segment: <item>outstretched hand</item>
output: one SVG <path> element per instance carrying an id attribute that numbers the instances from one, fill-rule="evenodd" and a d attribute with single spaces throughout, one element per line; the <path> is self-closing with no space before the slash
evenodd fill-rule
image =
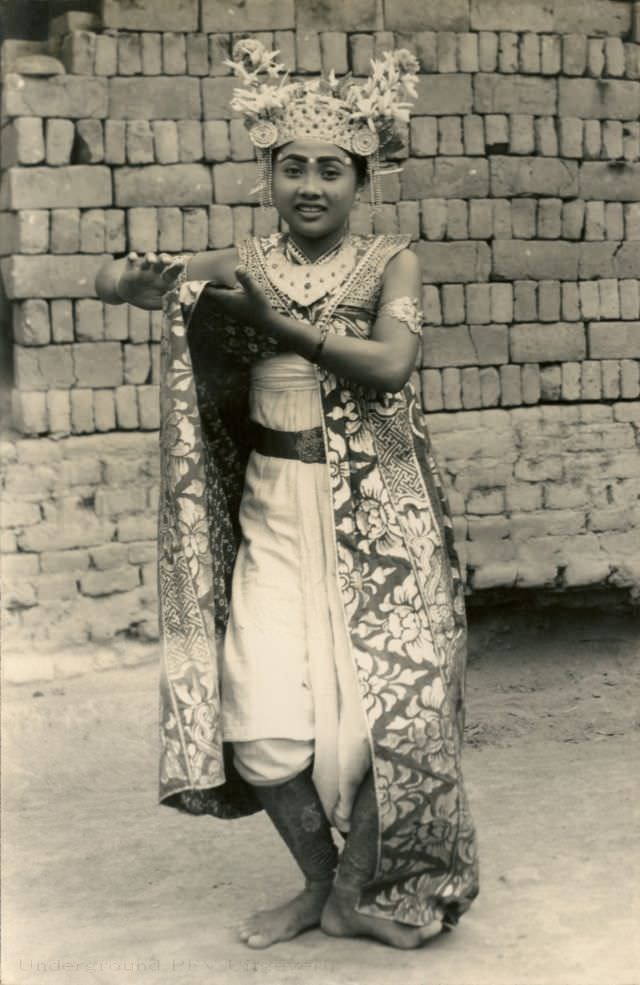
<path id="1" fill-rule="evenodd" d="M 232 289 L 216 287 L 210 284 L 205 289 L 207 299 L 211 301 L 216 309 L 222 312 L 235 322 L 263 329 L 268 329 L 272 318 L 275 312 L 264 292 L 255 280 L 244 267 L 240 266 L 234 270 L 239 287 Z"/>
<path id="2" fill-rule="evenodd" d="M 127 255 L 125 268 L 118 281 L 117 291 L 122 299 L 138 307 L 148 310 L 162 309 L 162 298 L 171 288 L 182 266 L 182 261 L 177 261 L 168 254 L 147 253 L 141 257 L 134 251 Z"/>

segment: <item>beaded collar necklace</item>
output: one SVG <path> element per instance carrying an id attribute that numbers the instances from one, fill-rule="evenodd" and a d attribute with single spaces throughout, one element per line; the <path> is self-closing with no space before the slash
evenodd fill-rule
<path id="1" fill-rule="evenodd" d="M 283 249 L 285 253 L 293 262 L 309 266 L 321 264 L 327 261 L 342 248 L 347 234 L 344 232 L 338 241 L 314 260 L 310 259 L 303 250 L 293 239 L 289 234 L 283 239 Z"/>
<path id="2" fill-rule="evenodd" d="M 353 269 L 356 259 L 356 245 L 347 233 L 342 239 L 314 261 L 310 261 L 300 247 L 296 245 L 290 237 L 282 237 L 276 247 L 269 252 L 266 258 L 265 269 L 271 283 L 285 296 L 296 303 L 305 307 L 310 305 L 341 285 Z"/>

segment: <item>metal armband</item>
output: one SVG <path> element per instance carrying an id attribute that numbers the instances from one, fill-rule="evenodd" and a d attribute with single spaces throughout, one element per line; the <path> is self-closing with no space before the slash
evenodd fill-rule
<path id="1" fill-rule="evenodd" d="M 416 299 L 408 296 L 403 296 L 391 300 L 383 304 L 378 311 L 378 316 L 386 316 L 394 318 L 404 324 L 412 333 L 420 336 L 422 333 L 422 328 L 423 314 Z"/>

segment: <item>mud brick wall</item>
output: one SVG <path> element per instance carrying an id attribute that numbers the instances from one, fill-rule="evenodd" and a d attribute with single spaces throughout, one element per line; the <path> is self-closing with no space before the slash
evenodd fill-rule
<path id="1" fill-rule="evenodd" d="M 640 358 L 640 3 L 620 0 L 217 0 L 104 0 L 99 17 L 75 11 L 52 23 L 48 47 L 5 43 L 3 65 L 1 264 L 13 353 L 12 433 L 4 447 L 5 479 L 2 542 L 6 580 L 5 640 L 50 647 L 129 634 L 153 635 L 155 594 L 153 569 L 157 464 L 159 318 L 155 314 L 104 306 L 94 297 L 93 278 L 105 255 L 156 249 L 174 252 L 226 247 L 245 234 L 271 232 L 274 216 L 260 213 L 250 192 L 255 182 L 252 149 L 241 122 L 228 109 L 233 82 L 224 63 L 236 38 L 252 33 L 275 47 L 297 74 L 367 72 L 370 57 L 393 46 L 409 47 L 420 61 L 419 97 L 401 154 L 403 173 L 384 180 L 385 204 L 373 218 L 363 204 L 352 218 L 355 231 L 409 232 L 422 264 L 425 330 L 419 377 L 424 406 L 448 485 L 470 591 L 510 586 L 566 588 L 612 584 L 635 591 L 640 583 L 639 494 Z"/>

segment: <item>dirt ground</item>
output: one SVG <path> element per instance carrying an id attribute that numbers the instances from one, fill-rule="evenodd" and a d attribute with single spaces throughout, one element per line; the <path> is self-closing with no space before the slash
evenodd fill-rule
<path id="1" fill-rule="evenodd" d="M 629 614 L 555 609 L 473 612 L 467 698 L 468 718 L 465 774 L 481 843 L 482 894 L 454 932 L 435 939 L 419 952 L 394 952 L 372 941 L 328 939 L 318 929 L 264 952 L 251 952 L 235 937 L 234 926 L 247 912 L 292 894 L 300 886 L 295 867 L 263 814 L 234 822 L 184 816 L 156 805 L 156 668 L 152 664 L 54 683 L 4 687 L 3 839 L 4 855 L 3 982 L 7 985 L 264 985 L 387 985 L 636 985 L 640 980 L 638 941 L 640 887 L 634 826 L 639 806 L 638 732 L 639 622 Z"/>

